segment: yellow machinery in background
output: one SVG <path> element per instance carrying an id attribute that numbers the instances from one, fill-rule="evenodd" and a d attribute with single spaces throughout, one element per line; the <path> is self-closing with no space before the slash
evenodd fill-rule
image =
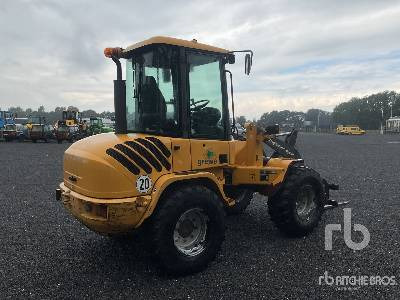
<path id="1" fill-rule="evenodd" d="M 62 119 L 68 127 L 69 126 L 75 126 L 79 125 L 80 122 L 79 113 L 78 111 L 71 110 L 67 110 L 62 112 Z"/>
<path id="2" fill-rule="evenodd" d="M 364 129 L 363 131 L 358 125 L 348 125 L 342 126 L 344 125 L 338 125 L 337 130 L 336 128 L 336 133 L 340 135 L 362 135 L 366 133 Z"/>
<path id="3" fill-rule="evenodd" d="M 325 208 L 338 206 L 337 202 L 329 199 L 329 190 L 339 188 L 328 183 L 314 170 L 306 166 L 295 148 L 296 132 L 288 134 L 285 141 L 279 140 L 279 126 L 261 128 L 247 123 L 245 137 L 240 140 L 233 139 L 236 128 L 234 116 L 232 74 L 225 66 L 235 63 L 235 54 L 245 52 L 245 73 L 249 75 L 252 64 L 253 53 L 249 50 L 231 51 L 199 43 L 195 40 L 189 41 L 165 37 L 155 37 L 125 48 L 105 48 L 105 55 L 113 60 L 117 67 L 117 78 L 114 82 L 115 132 L 92 136 L 76 142 L 67 149 L 64 156 L 64 179 L 56 193 L 56 198 L 61 200 L 68 211 L 89 228 L 102 234 L 113 235 L 128 233 L 142 226 L 161 266 L 171 273 L 182 274 L 196 272 L 203 268 L 216 256 L 224 238 L 225 228 L 225 214 L 236 214 L 244 211 L 249 204 L 255 191 L 268 197 L 269 214 L 278 228 L 290 236 L 304 236 L 311 232 L 317 225 Z M 126 80 L 122 80 L 121 58 L 126 59 Z M 275 152 L 269 157 L 264 156 L 264 148 L 268 144 Z"/>

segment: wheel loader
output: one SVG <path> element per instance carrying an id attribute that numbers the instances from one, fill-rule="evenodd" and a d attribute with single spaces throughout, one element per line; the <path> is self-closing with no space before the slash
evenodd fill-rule
<path id="1" fill-rule="evenodd" d="M 74 217 L 95 232 L 109 236 L 116 236 L 142 229 L 155 257 L 163 269 L 172 274 L 188 274 L 202 270 L 215 258 L 225 237 L 225 215 L 242 213 L 249 204 L 255 192 L 265 196 L 270 216 L 278 229 L 289 236 L 305 236 L 316 227 L 325 209 L 338 206 L 337 202 L 329 199 L 329 190 L 339 188 L 325 180 L 314 170 L 306 166 L 295 148 L 296 131 L 289 133 L 284 141 L 280 139 L 279 127 L 274 125 L 262 129 L 252 123 L 246 124 L 245 138 L 234 139 L 235 133 L 232 73 L 226 68 L 235 62 L 235 56 L 245 54 L 245 74 L 249 74 L 252 66 L 253 52 L 249 50 L 232 51 L 200 43 L 195 40 L 190 41 L 167 37 L 154 37 L 124 48 L 106 48 L 103 53 L 115 63 L 117 78 L 114 83 L 115 132 L 92 136 L 76 142 L 67 149 L 64 156 L 64 178 L 56 192 L 56 197 Z M 269 158 L 264 153 L 265 145 L 275 150 Z M 125 63 L 125 80 L 122 75 L 121 58 Z"/>

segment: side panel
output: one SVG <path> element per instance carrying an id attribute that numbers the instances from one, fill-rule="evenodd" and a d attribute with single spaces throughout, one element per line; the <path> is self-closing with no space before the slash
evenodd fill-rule
<path id="1" fill-rule="evenodd" d="M 175 138 L 171 140 L 172 156 L 172 160 L 173 172 L 176 172 L 187 171 L 191 170 L 191 157 L 190 140 L 188 139 L 181 139 Z"/>
<path id="2" fill-rule="evenodd" d="M 229 141 L 205 140 L 199 140 L 191 139 L 190 142 L 191 146 L 192 162 L 192 170 L 208 169 L 216 167 L 226 166 L 229 162 Z"/>
<path id="3" fill-rule="evenodd" d="M 230 153 L 229 162 L 230 165 L 242 165 L 245 163 L 242 161 L 237 157 L 239 153 L 245 151 L 246 143 L 246 141 L 242 141 L 234 140 L 233 141 L 229 141 L 229 149 Z"/>

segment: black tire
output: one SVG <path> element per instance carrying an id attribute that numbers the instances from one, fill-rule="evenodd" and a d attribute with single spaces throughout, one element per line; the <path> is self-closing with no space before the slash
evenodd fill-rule
<path id="1" fill-rule="evenodd" d="M 233 206 L 227 207 L 226 208 L 226 213 L 229 215 L 237 215 L 243 213 L 249 205 L 250 204 L 253 197 L 254 192 L 250 190 L 236 188 L 238 189 L 233 189 L 229 191 L 227 191 L 227 196 L 233 199 L 235 199 L 235 203 Z"/>
<path id="2" fill-rule="evenodd" d="M 315 171 L 304 166 L 293 166 L 288 170 L 289 174 L 287 176 L 282 190 L 268 200 L 268 206 L 271 219 L 278 229 L 289 236 L 298 237 L 307 235 L 317 226 L 322 216 L 324 204 L 324 194 L 320 175 Z M 300 202 L 303 201 L 310 203 L 308 208 Z M 305 215 L 302 216 L 302 204 L 304 208 Z M 303 196 L 301 200 L 299 196 Z M 308 198 L 308 200 L 303 199 Z"/>
<path id="3" fill-rule="evenodd" d="M 168 273 L 176 275 L 182 275 L 194 273 L 202 270 L 214 259 L 219 251 L 225 235 L 225 212 L 220 199 L 214 192 L 205 187 L 197 185 L 188 185 L 180 188 L 168 194 L 165 199 L 162 199 L 152 217 L 149 230 L 152 237 L 152 250 L 161 267 Z M 207 217 L 203 219 L 205 226 L 205 231 L 198 230 L 204 234 L 202 240 L 197 244 L 201 250 L 199 253 L 188 254 L 178 249 L 178 239 L 192 238 L 197 233 L 192 233 L 199 228 L 195 226 L 195 220 L 182 219 L 186 215 L 195 211 L 200 212 Z M 181 223 L 185 223 L 189 227 L 177 226 L 181 219 Z M 185 234 L 180 233 L 181 227 Z"/>

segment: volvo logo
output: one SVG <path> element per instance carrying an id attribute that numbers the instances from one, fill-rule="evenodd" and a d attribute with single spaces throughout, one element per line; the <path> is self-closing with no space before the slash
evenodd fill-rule
<path id="1" fill-rule="evenodd" d="M 77 181 L 77 177 L 76 177 L 72 175 L 68 177 L 69 180 L 75 182 Z"/>

